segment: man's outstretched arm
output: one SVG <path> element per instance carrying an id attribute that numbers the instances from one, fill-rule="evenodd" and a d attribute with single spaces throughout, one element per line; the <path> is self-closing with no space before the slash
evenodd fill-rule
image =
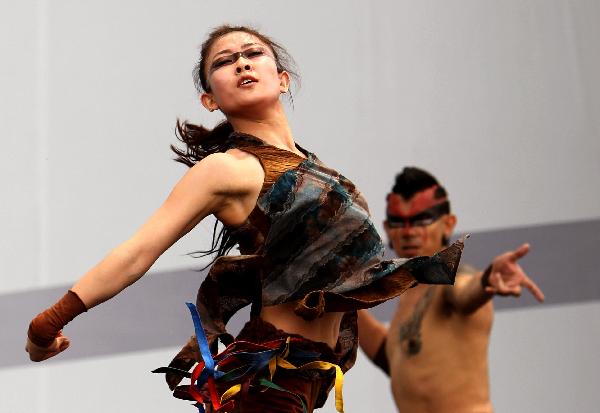
<path id="1" fill-rule="evenodd" d="M 469 314 L 475 311 L 485 304 L 496 294 L 506 296 L 511 295 L 517 297 L 521 295 L 523 287 L 527 288 L 538 301 L 543 302 L 545 296 L 540 289 L 525 273 L 517 261 L 529 252 L 529 244 L 524 244 L 515 250 L 506 252 L 494 258 L 491 263 L 485 271 L 469 276 L 464 273 L 458 275 L 454 286 L 448 286 L 445 290 L 445 297 L 447 301 L 455 310 L 465 314 Z"/>

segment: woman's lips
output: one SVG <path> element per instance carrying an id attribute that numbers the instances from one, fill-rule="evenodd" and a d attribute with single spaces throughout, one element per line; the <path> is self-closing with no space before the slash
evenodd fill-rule
<path id="1" fill-rule="evenodd" d="M 259 80 L 252 76 L 245 75 L 240 78 L 237 85 L 239 87 L 248 87 L 248 86 L 258 82 L 258 81 Z"/>

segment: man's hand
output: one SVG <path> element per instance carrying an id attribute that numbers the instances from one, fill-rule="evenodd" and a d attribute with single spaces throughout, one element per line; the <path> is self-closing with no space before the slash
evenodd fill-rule
<path id="1" fill-rule="evenodd" d="M 45 360 L 54 356 L 60 353 L 69 347 L 70 343 L 68 338 L 59 333 L 59 334 L 51 345 L 47 347 L 41 347 L 35 344 L 28 338 L 26 344 L 25 351 L 29 353 L 30 360 L 35 362 L 39 362 Z"/>
<path id="2" fill-rule="evenodd" d="M 492 294 L 497 294 L 505 296 L 512 295 L 517 297 L 521 295 L 522 287 L 527 288 L 538 301 L 544 302 L 544 295 L 540 289 L 525 273 L 517 261 L 528 253 L 530 248 L 529 244 L 524 244 L 515 250 L 504 253 L 498 256 L 492 261 L 490 274 L 485 287 L 486 292 Z"/>

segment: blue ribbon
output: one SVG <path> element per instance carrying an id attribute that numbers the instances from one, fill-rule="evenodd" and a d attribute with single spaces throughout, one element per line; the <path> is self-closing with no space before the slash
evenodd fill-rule
<path id="1" fill-rule="evenodd" d="M 196 383 L 197 384 L 192 383 L 191 385 L 195 385 L 200 389 L 210 376 L 215 377 L 215 364 L 212 355 L 196 306 L 190 302 L 186 303 L 191 315 L 193 322 L 197 341 L 201 354 L 201 356 L 204 362 L 204 368 Z M 200 413 L 206 413 L 202 403 L 197 403 L 196 406 Z"/>
<path id="2" fill-rule="evenodd" d="M 214 360 L 210 351 L 209 345 L 196 307 L 194 304 L 188 302 L 186 304 L 191 314 L 194 325 L 196 335 L 197 343 L 198 343 L 202 358 L 205 364 L 205 368 L 208 372 L 208 376 L 209 375 L 214 377 L 214 366 L 215 368 Z"/>

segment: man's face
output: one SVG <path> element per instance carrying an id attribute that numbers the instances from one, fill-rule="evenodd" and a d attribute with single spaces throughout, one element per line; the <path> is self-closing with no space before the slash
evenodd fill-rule
<path id="1" fill-rule="evenodd" d="M 387 196 L 387 218 L 384 224 L 385 230 L 395 252 L 399 257 L 408 258 L 419 256 L 431 256 L 444 247 L 444 241 L 449 239 L 456 223 L 456 217 L 452 214 L 445 213 L 444 206 L 446 199 L 435 199 L 434 195 L 436 187 L 432 187 L 417 193 L 406 201 L 401 195 L 393 193 Z"/>

